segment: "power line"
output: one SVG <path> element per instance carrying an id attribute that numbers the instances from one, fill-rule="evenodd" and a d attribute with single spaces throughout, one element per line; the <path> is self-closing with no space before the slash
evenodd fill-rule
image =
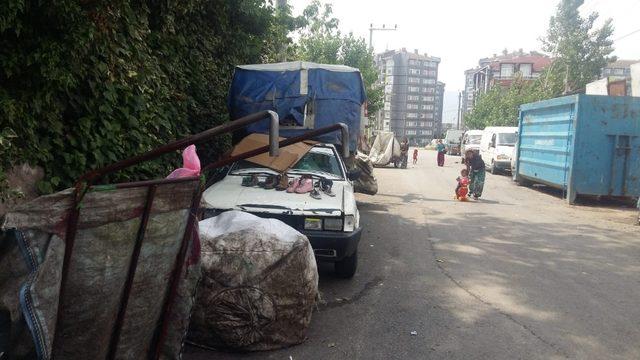
<path id="1" fill-rule="evenodd" d="M 614 42 L 616 42 L 630 36 L 635 34 L 639 32 L 640 32 L 640 28 L 631 32 L 616 39 L 614 39 Z"/>

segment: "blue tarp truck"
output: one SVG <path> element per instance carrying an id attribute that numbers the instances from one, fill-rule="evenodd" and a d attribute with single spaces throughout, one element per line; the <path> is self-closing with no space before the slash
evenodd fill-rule
<path id="1" fill-rule="evenodd" d="M 620 196 L 633 198 L 640 196 L 640 98 L 634 97 L 602 96 L 596 95 L 574 95 L 521 105 L 518 135 L 518 146 L 514 177 L 518 182 L 535 182 L 549 185 L 565 190 L 569 203 L 573 203 L 578 195 Z"/>
<path id="2" fill-rule="evenodd" d="M 351 152 L 355 153 L 364 117 L 363 105 L 366 99 L 365 89 L 359 70 L 348 66 L 320 64 L 299 61 L 281 63 L 246 65 L 236 66 L 229 94 L 228 105 L 232 120 L 263 110 L 277 111 L 280 121 L 280 135 L 284 137 L 298 136 L 307 131 L 341 122 L 348 125 L 350 137 L 349 145 Z M 320 136 L 317 141 L 341 145 L 338 132 Z M 247 128 L 248 133 L 268 133 L 268 123 L 256 123 Z"/>

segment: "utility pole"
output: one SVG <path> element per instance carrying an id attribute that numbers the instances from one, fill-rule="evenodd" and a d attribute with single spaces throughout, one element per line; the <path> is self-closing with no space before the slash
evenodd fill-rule
<path id="1" fill-rule="evenodd" d="M 280 44 L 278 52 L 279 52 L 279 60 L 283 62 L 286 61 L 287 46 L 288 45 L 284 42 Z M 286 11 L 287 5 L 287 0 L 276 0 L 276 11 L 279 13 Z"/>
<path id="2" fill-rule="evenodd" d="M 384 24 L 380 27 L 376 27 L 375 28 L 373 24 L 370 24 L 369 33 L 370 31 L 369 40 L 369 47 L 370 51 L 373 51 L 372 38 L 373 40 L 373 32 L 376 31 L 393 31 L 397 30 L 397 24 L 394 25 L 394 27 L 388 27 Z"/>
<path id="3" fill-rule="evenodd" d="M 461 105 L 462 92 L 460 91 L 459 90 L 458 102 L 457 121 L 457 129 L 460 130 L 460 125 L 462 112 Z"/>

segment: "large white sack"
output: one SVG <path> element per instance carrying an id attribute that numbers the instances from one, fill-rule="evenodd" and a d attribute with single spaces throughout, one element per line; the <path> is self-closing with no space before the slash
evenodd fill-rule
<path id="1" fill-rule="evenodd" d="M 189 331 L 189 341 L 199 346 L 247 351 L 275 349 L 300 343 L 305 340 L 305 335 L 318 294 L 318 272 L 313 251 L 306 236 L 278 220 L 261 218 L 241 211 L 229 211 L 200 222 L 202 274 Z"/>

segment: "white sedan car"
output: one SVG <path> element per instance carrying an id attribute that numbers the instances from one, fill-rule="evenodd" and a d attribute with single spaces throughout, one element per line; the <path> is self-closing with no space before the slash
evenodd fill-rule
<path id="1" fill-rule="evenodd" d="M 348 172 L 344 163 L 335 147 L 329 144 L 319 144 L 312 147 L 286 174 L 290 181 L 302 176 L 311 177 L 316 181 L 327 178 L 332 183 L 331 196 L 321 192 L 319 199 L 311 197 L 309 193 L 293 193 L 254 186 L 242 186 L 243 179 L 256 175 L 261 182 L 269 176 L 279 175 L 276 171 L 245 161 L 236 162 L 231 166 L 223 179 L 206 189 L 203 195 L 204 218 L 211 217 L 228 210 L 242 210 L 261 217 L 279 219 L 307 236 L 313 248 L 318 261 L 333 262 L 336 274 L 347 279 L 354 275 L 357 267 L 357 249 L 362 230 L 359 224 L 359 212 L 357 208 L 352 181 L 360 174 Z"/>

